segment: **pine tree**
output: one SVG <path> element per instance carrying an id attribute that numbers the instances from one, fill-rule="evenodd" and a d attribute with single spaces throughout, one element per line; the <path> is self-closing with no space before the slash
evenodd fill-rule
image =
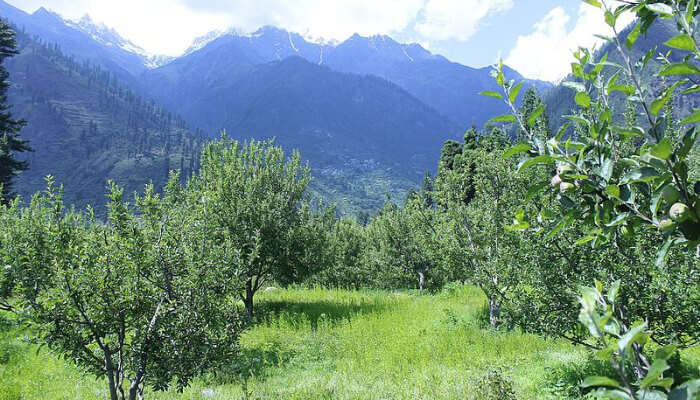
<path id="1" fill-rule="evenodd" d="M 0 19 L 0 187 L 2 187 L 2 199 L 5 201 L 14 195 L 11 191 L 13 180 L 19 172 L 26 170 L 28 166 L 26 162 L 15 159 L 15 153 L 23 152 L 31 150 L 27 143 L 19 138 L 19 132 L 24 126 L 26 121 L 13 119 L 10 109 L 11 108 L 7 103 L 7 92 L 10 85 L 8 81 L 9 75 L 3 64 L 6 59 L 17 54 L 15 38 L 15 33 L 8 24 Z"/>

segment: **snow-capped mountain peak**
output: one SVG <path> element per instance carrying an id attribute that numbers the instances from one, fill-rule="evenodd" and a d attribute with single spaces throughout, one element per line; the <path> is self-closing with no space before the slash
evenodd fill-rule
<path id="1" fill-rule="evenodd" d="M 221 37 L 227 34 L 227 31 L 219 30 L 214 30 L 194 39 L 192 43 L 186 51 L 182 54 L 185 56 L 201 49 L 208 44 Z"/>
<path id="2" fill-rule="evenodd" d="M 118 47 L 126 51 L 143 56 L 147 58 L 151 56 L 147 51 L 127 39 L 123 38 L 118 32 L 102 23 L 95 23 L 90 16 L 87 14 L 77 21 L 66 21 L 67 25 L 79 30 L 89 35 L 94 40 L 106 46 L 111 46 Z"/>
<path id="3" fill-rule="evenodd" d="M 114 47 L 136 55 L 143 59 L 144 66 L 150 69 L 157 68 L 170 62 L 174 58 L 160 55 L 153 55 L 131 41 L 123 37 L 114 29 L 109 27 L 103 23 L 97 23 L 87 14 L 76 21 L 64 20 L 64 23 L 68 26 L 83 32 L 102 45 L 108 47 Z"/>

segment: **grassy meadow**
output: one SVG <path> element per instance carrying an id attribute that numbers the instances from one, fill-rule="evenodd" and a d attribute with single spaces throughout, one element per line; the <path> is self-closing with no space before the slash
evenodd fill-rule
<path id="1" fill-rule="evenodd" d="M 503 387 L 521 399 L 552 399 L 581 398 L 576 384 L 587 375 L 605 369 L 589 358 L 586 350 L 559 340 L 550 340 L 514 331 L 491 331 L 483 328 L 485 300 L 479 290 L 468 286 L 450 286 L 440 294 L 430 295 L 414 292 L 350 291 L 315 289 L 277 290 L 261 293 L 257 299 L 259 322 L 247 330 L 241 338 L 243 361 L 217 373 L 203 375 L 181 394 L 173 390 L 166 393 L 146 392 L 146 398 L 151 399 L 498 399 L 505 396 L 494 388 Z M 28 342 L 25 334 L 4 318 L 0 336 L 0 400 L 79 399 L 103 399 L 108 397 L 106 383 L 84 374 L 69 363 Z M 700 365 L 700 353 L 697 349 L 683 353 L 683 361 L 690 373 Z"/>

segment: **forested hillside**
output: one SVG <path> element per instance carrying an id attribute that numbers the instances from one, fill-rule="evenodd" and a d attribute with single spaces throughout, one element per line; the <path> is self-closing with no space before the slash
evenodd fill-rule
<path id="1" fill-rule="evenodd" d="M 22 132 L 23 137 L 30 141 L 34 151 L 25 155 L 31 166 L 17 182 L 16 190 L 27 198 L 46 187 L 44 177 L 52 174 L 57 184 L 65 185 L 66 201 L 81 208 L 89 204 L 101 210 L 106 201 L 104 191 L 108 178 L 118 182 L 129 192 L 141 190 L 148 181 L 160 185 L 166 182 L 170 169 L 181 169 L 186 177 L 197 168 L 199 150 L 203 140 L 202 133 L 190 130 L 182 119 L 162 109 L 154 103 L 143 99 L 125 87 L 110 73 L 98 66 L 64 55 L 58 46 L 39 42 L 20 32 L 18 39 L 20 53 L 9 61 L 8 66 L 12 79 L 10 97 L 15 115 L 28 121 L 28 125 Z"/>

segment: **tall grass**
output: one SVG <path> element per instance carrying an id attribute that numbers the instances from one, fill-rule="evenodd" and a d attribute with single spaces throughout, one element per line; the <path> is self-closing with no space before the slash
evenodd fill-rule
<path id="1" fill-rule="evenodd" d="M 260 320 L 241 337 L 243 360 L 215 373 L 209 373 L 196 380 L 184 393 L 147 393 L 147 398 L 163 399 L 491 399 L 513 393 L 520 399 L 546 399 L 579 398 L 578 381 L 601 366 L 590 360 L 585 350 L 557 340 L 549 340 L 515 331 L 491 331 L 483 328 L 483 309 L 485 301 L 478 289 L 470 287 L 454 287 L 438 295 L 425 295 L 415 292 L 348 291 L 315 289 L 278 290 L 262 293 L 257 303 Z M 74 366 L 26 342 L 21 331 L 11 329 L 0 336 L 0 399 L 106 399 L 105 383 L 83 374 Z M 698 351 L 684 354 L 686 363 L 698 365 L 700 361 Z M 505 387 L 503 392 L 491 393 Z"/>

